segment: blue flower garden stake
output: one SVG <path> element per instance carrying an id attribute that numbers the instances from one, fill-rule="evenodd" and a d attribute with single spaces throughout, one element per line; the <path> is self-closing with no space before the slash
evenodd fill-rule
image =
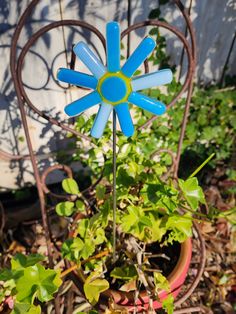
<path id="1" fill-rule="evenodd" d="M 106 28 L 106 46 L 107 66 L 105 67 L 98 58 L 85 43 L 80 42 L 73 48 L 75 53 L 89 69 L 92 75 L 87 74 L 64 68 L 58 70 L 57 78 L 61 81 L 78 86 L 93 89 L 91 93 L 69 104 L 65 108 L 65 113 L 71 117 L 76 116 L 92 106 L 100 104 L 99 110 L 97 114 L 90 134 L 97 139 L 101 137 L 110 115 L 113 110 L 113 263 L 116 259 L 116 133 L 116 114 L 118 118 L 122 132 L 127 136 L 133 136 L 134 129 L 128 103 L 131 103 L 154 114 L 159 115 L 163 114 L 167 108 L 162 102 L 155 100 L 137 92 L 137 91 L 159 85 L 170 83 L 172 79 L 172 72 L 168 69 L 162 70 L 147 74 L 133 77 L 135 72 L 155 48 L 155 42 L 151 37 L 146 37 L 135 50 L 122 67 L 120 67 L 120 31 L 119 24 L 115 22 L 109 22 Z"/>
<path id="2" fill-rule="evenodd" d="M 74 46 L 74 52 L 82 61 L 90 71 L 92 75 L 87 74 L 64 68 L 60 68 L 57 75 L 58 80 L 78 86 L 93 89 L 91 93 L 69 104 L 65 108 L 65 112 L 69 117 L 77 116 L 87 109 L 100 103 L 100 107 L 96 117 L 90 134 L 97 139 L 101 137 L 112 110 L 116 112 L 123 134 L 127 136 L 133 136 L 134 129 L 128 103 L 131 103 L 156 115 L 160 115 L 164 113 L 166 109 L 165 105 L 161 102 L 139 93 L 137 91 L 156 86 L 170 83 L 172 79 L 172 70 L 166 69 L 143 75 L 132 77 L 135 72 L 155 48 L 155 42 L 151 37 L 146 37 L 135 50 L 122 67 L 120 67 L 120 30 L 118 22 L 108 22 L 106 29 L 106 46 L 107 66 L 105 67 L 98 58 L 85 43 L 81 42 Z"/>

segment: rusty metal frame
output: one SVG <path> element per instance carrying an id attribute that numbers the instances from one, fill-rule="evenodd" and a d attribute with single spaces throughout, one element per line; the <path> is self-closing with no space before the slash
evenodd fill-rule
<path id="1" fill-rule="evenodd" d="M 37 156 L 33 149 L 32 143 L 27 121 L 26 108 L 28 106 L 33 111 L 50 123 L 58 126 L 63 130 L 68 131 L 90 142 L 90 138 L 76 131 L 69 126 L 47 115 L 43 112 L 36 108 L 29 98 L 24 88 L 22 78 L 22 70 L 25 56 L 37 39 L 45 33 L 57 27 L 71 26 L 84 28 L 94 33 L 100 40 L 105 50 L 105 39 L 98 29 L 91 25 L 83 21 L 75 20 L 63 20 L 51 23 L 43 27 L 32 35 L 23 48 L 18 58 L 17 55 L 17 44 L 22 30 L 25 25 L 27 19 L 35 8 L 40 0 L 33 0 L 20 18 L 15 30 L 12 40 L 10 59 L 10 67 L 18 101 L 23 126 L 29 153 L 27 156 L 17 155 L 12 155 L 4 151 L 0 151 L 0 157 L 12 160 L 30 159 L 32 164 L 34 174 L 39 196 L 42 219 L 42 223 L 44 228 L 48 254 L 49 266 L 53 267 L 52 245 L 48 221 L 45 198 L 47 194 L 51 194 L 55 197 L 60 198 L 61 196 L 51 193 L 46 184 L 46 178 L 48 174 L 56 169 L 64 170 L 70 178 L 72 173 L 69 167 L 62 165 L 58 165 L 49 167 L 40 175 L 37 163 Z M 190 40 L 187 40 L 186 36 L 175 27 L 159 20 L 149 20 L 132 25 L 122 32 L 121 37 L 129 36 L 131 32 L 137 29 L 149 26 L 156 26 L 164 28 L 175 34 L 182 43 L 187 56 L 188 66 L 187 74 L 182 88 L 167 107 L 168 108 L 172 107 L 182 97 L 185 92 L 187 93 L 184 113 L 181 128 L 177 152 L 175 156 L 174 152 L 168 151 L 173 159 L 173 163 L 172 168 L 174 176 L 177 178 L 178 171 L 183 140 L 186 128 L 193 89 L 193 81 L 196 62 L 196 44 L 193 26 L 188 13 L 184 7 L 180 0 L 174 0 L 174 2 L 181 13 L 186 24 Z M 195 226 L 197 231 L 199 242 L 200 240 L 200 261 L 197 274 L 195 278 L 183 296 L 178 299 L 174 304 L 178 307 L 190 296 L 198 284 L 200 280 L 204 270 L 206 256 L 205 251 L 204 241 L 197 227 Z M 200 307 L 193 307 L 176 310 L 175 313 L 187 313 L 202 312 Z M 157 117 L 154 116 L 138 129 L 147 128 Z M 60 308 L 58 300 L 56 298 L 55 307 L 56 314 L 60 314 Z M 145 61 L 145 72 L 148 72 L 148 65 Z M 101 176 L 96 183 L 102 178 L 102 173 Z M 72 63 L 74 63 L 73 56 L 72 57 Z"/>

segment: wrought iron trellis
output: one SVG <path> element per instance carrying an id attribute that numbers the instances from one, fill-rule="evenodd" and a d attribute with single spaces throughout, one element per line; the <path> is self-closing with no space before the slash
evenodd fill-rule
<path id="1" fill-rule="evenodd" d="M 67 166 L 58 164 L 48 167 L 41 175 L 37 163 L 37 156 L 33 150 L 31 138 L 26 117 L 26 106 L 53 125 L 56 125 L 62 129 L 87 140 L 90 141 L 90 138 L 78 132 L 67 125 L 49 116 L 34 106 L 27 94 L 24 87 L 22 77 L 22 71 L 25 57 L 36 40 L 44 34 L 53 29 L 60 27 L 69 26 L 80 27 L 89 31 L 95 34 L 101 42 L 105 50 L 105 40 L 100 31 L 90 24 L 83 21 L 67 19 L 51 23 L 43 27 L 32 35 L 23 48 L 19 56 L 17 58 L 17 43 L 27 19 L 40 0 L 33 0 L 20 18 L 15 30 L 12 40 L 10 59 L 10 66 L 19 106 L 24 131 L 29 152 L 29 156 L 13 155 L 1 151 L 0 155 L 11 160 L 18 160 L 30 158 L 32 165 L 38 191 L 42 219 L 42 223 L 44 228 L 48 254 L 49 266 L 53 268 L 52 248 L 52 244 L 50 236 L 50 229 L 48 221 L 45 197 L 49 194 L 60 199 L 62 196 L 51 192 L 46 184 L 46 178 L 48 174 L 57 169 L 64 171 L 68 177 L 72 177 L 72 170 Z M 182 43 L 187 56 L 188 66 L 187 74 L 181 90 L 168 105 L 167 109 L 173 106 L 181 97 L 185 92 L 187 93 L 184 113 L 181 128 L 177 152 L 176 154 L 168 150 L 164 150 L 172 156 L 172 166 L 170 170 L 173 171 L 173 175 L 177 177 L 183 140 L 185 132 L 193 88 L 193 79 L 196 62 L 196 44 L 193 27 L 188 12 L 184 7 L 180 0 L 173 0 L 180 11 L 185 22 L 189 35 L 190 40 L 188 41 L 185 35 L 175 27 L 159 20 L 147 20 L 130 26 L 122 32 L 121 39 L 130 35 L 130 33 L 137 29 L 150 26 L 155 26 L 167 29 L 175 35 Z M 206 259 L 204 241 L 196 225 L 195 228 L 198 235 L 200 257 L 197 274 L 187 289 L 180 298 L 175 301 L 175 306 L 178 307 L 190 296 L 200 281 L 203 272 Z M 201 312 L 201 307 L 192 307 L 176 310 L 175 313 L 186 313 Z M 139 128 L 139 130 L 147 127 L 156 119 L 155 115 Z M 56 298 L 55 307 L 55 313 L 60 314 L 60 306 Z M 101 176 L 89 189 L 93 189 L 103 176 Z M 72 53 L 72 55 L 70 67 L 74 68 L 74 57 Z M 149 71 L 148 64 L 145 60 L 145 74 Z"/>

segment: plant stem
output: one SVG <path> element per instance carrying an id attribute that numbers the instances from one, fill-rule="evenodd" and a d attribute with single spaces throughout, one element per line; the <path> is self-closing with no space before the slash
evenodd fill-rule
<path id="1" fill-rule="evenodd" d="M 194 177 L 210 160 L 214 157 L 215 153 L 211 154 L 198 168 L 188 177 L 190 178 Z"/>
<path id="2" fill-rule="evenodd" d="M 90 257 L 85 260 L 84 260 L 79 264 L 72 265 L 71 267 L 62 272 L 60 277 L 62 278 L 64 277 L 71 272 L 75 270 L 76 270 L 80 269 L 81 265 L 82 265 L 94 259 L 98 259 L 102 257 L 107 256 L 109 254 L 109 250 L 104 250 L 106 251 L 103 251 L 95 255 Z"/>
<path id="3" fill-rule="evenodd" d="M 115 263 L 116 255 L 116 206 L 117 208 L 116 199 L 116 113 L 114 109 L 113 112 L 113 263 Z"/>

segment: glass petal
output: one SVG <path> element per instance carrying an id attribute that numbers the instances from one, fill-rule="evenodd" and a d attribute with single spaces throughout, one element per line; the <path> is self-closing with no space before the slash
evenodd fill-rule
<path id="1" fill-rule="evenodd" d="M 57 76 L 58 80 L 74 85 L 82 87 L 95 89 L 97 85 L 97 80 L 94 76 L 90 75 L 80 72 L 65 68 L 60 68 L 57 73 Z"/>
<path id="2" fill-rule="evenodd" d="M 73 49 L 75 53 L 82 61 L 96 78 L 99 79 L 106 71 L 106 69 L 99 59 L 87 45 L 83 42 L 80 42 L 76 45 L 75 45 Z"/>
<path id="3" fill-rule="evenodd" d="M 166 110 L 166 109 L 165 105 L 161 102 L 154 99 L 148 97 L 142 94 L 136 92 L 132 92 L 129 97 L 128 100 L 130 102 L 145 110 L 146 110 L 154 114 L 159 115 L 163 114 Z"/>
<path id="4" fill-rule="evenodd" d="M 172 72 L 170 69 L 165 69 L 151 73 L 135 77 L 132 81 L 131 83 L 132 87 L 132 90 L 135 91 L 149 88 L 166 84 L 171 82 L 173 77 Z"/>
<path id="5" fill-rule="evenodd" d="M 71 117 L 79 115 L 81 113 L 87 109 L 97 104 L 101 103 L 101 98 L 98 92 L 96 91 L 94 91 L 89 94 L 67 105 L 64 110 L 67 115 Z"/>
<path id="6" fill-rule="evenodd" d="M 105 127 L 109 118 L 110 114 L 113 109 L 113 106 L 109 104 L 105 103 L 102 103 L 97 114 L 91 131 L 91 135 L 96 138 L 100 138 L 103 134 Z"/>
<path id="7" fill-rule="evenodd" d="M 106 43 L 107 63 L 107 68 L 109 72 L 116 72 L 120 70 L 120 31 L 119 24 L 116 22 L 111 22 L 107 24 L 106 29 Z"/>
<path id="8" fill-rule="evenodd" d="M 123 66 L 121 70 L 127 77 L 131 77 L 144 61 L 153 50 L 155 47 L 155 41 L 150 37 L 146 37 L 139 45 L 131 55 L 128 59 Z"/>
<path id="9" fill-rule="evenodd" d="M 115 106 L 115 110 L 118 117 L 119 123 L 122 131 L 127 137 L 132 136 L 134 132 L 134 128 L 131 116 L 129 109 L 128 103 L 122 103 Z"/>

